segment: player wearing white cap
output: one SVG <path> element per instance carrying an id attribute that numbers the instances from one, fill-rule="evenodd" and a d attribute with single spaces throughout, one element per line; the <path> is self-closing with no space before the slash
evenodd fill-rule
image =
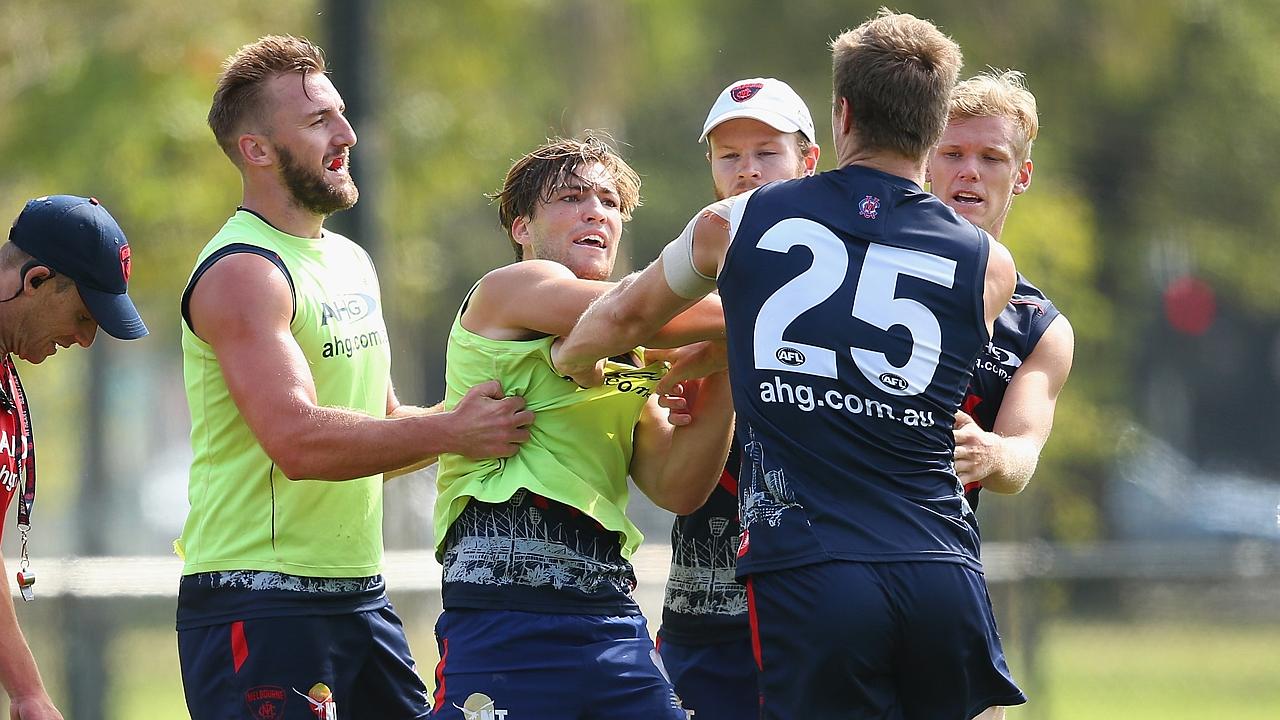
<path id="1" fill-rule="evenodd" d="M 685 708 L 694 712 L 696 720 L 731 720 L 758 716 L 759 695 L 748 620 L 746 588 L 734 579 L 740 529 L 737 498 L 739 450 L 734 444 L 719 482 L 705 504 L 694 513 L 677 517 L 672 528 L 672 559 L 659 636 L 659 653 Z M 729 197 L 777 180 L 791 179 L 814 174 L 820 153 L 810 112 L 804 102 L 786 82 L 771 78 L 750 78 L 731 83 L 719 94 L 706 119 L 700 140 L 705 140 L 717 199 Z"/>

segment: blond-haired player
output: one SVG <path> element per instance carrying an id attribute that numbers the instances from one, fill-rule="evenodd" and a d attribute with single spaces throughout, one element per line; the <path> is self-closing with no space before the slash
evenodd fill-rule
<path id="1" fill-rule="evenodd" d="M 994 335 L 974 366 L 974 375 L 956 423 L 956 470 L 970 503 L 976 509 L 981 488 L 1004 494 L 1018 493 L 1026 486 L 1038 463 L 1039 454 L 1052 428 L 1056 402 L 1072 366 L 1074 337 L 1069 321 L 1039 289 L 1019 275 L 1015 293 L 995 324 Z M 981 73 L 958 84 L 952 96 L 948 125 L 930 161 L 929 176 L 932 192 L 961 215 L 999 239 L 1014 198 L 1030 189 L 1033 169 L 1031 150 L 1038 133 L 1037 106 L 1021 72 L 1011 71 Z"/>

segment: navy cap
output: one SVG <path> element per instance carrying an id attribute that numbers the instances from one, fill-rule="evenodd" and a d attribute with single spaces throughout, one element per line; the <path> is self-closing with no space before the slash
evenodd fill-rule
<path id="1" fill-rule="evenodd" d="M 131 271 L 131 252 L 125 235 L 115 220 L 97 199 L 66 195 L 39 197 L 28 202 L 11 228 L 8 240 L 41 263 L 73 280 L 88 310 L 100 327 L 115 338 L 130 340 L 147 335 L 148 331 L 127 293 L 127 284 Z"/>

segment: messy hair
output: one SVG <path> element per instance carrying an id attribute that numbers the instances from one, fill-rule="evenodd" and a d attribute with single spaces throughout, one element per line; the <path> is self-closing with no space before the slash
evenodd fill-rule
<path id="1" fill-rule="evenodd" d="M 500 191 L 488 196 L 499 204 L 499 218 L 518 260 L 523 257 L 521 246 L 510 233 L 515 220 L 521 216 L 532 218 L 538 206 L 549 201 L 557 190 L 564 187 L 574 178 L 581 178 L 585 169 L 599 163 L 614 182 L 623 221 L 630 221 L 632 210 L 641 205 L 639 175 L 598 135 L 590 134 L 582 140 L 559 138 L 550 139 L 515 162 L 509 170 Z"/>
<path id="2" fill-rule="evenodd" d="M 1017 161 L 1024 162 L 1030 158 L 1032 144 L 1038 135 L 1038 117 L 1036 99 L 1026 86 L 1024 73 L 1014 70 L 999 71 L 994 68 L 959 83 L 952 92 L 949 120 L 983 117 L 1006 117 L 1013 121 L 1018 131 L 1014 140 L 1014 149 Z"/>

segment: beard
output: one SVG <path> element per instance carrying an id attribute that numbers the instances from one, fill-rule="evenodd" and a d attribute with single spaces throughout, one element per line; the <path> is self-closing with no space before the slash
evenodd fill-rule
<path id="1" fill-rule="evenodd" d="M 566 267 L 579 279 L 599 281 L 607 281 L 612 274 L 613 261 L 605 262 L 604 266 L 593 264 L 584 267 L 584 263 L 575 262 L 570 248 L 557 249 L 536 243 L 532 253 L 534 259 L 546 260 L 556 262 Z"/>
<path id="2" fill-rule="evenodd" d="M 348 209 L 357 203 L 359 192 L 351 176 L 349 162 L 347 165 L 346 182 L 336 185 L 329 182 L 325 175 L 326 170 L 311 170 L 301 165 L 291 153 L 284 146 L 275 146 L 280 162 L 280 176 L 296 204 L 306 210 L 319 215 L 327 216 L 339 211 Z"/>

